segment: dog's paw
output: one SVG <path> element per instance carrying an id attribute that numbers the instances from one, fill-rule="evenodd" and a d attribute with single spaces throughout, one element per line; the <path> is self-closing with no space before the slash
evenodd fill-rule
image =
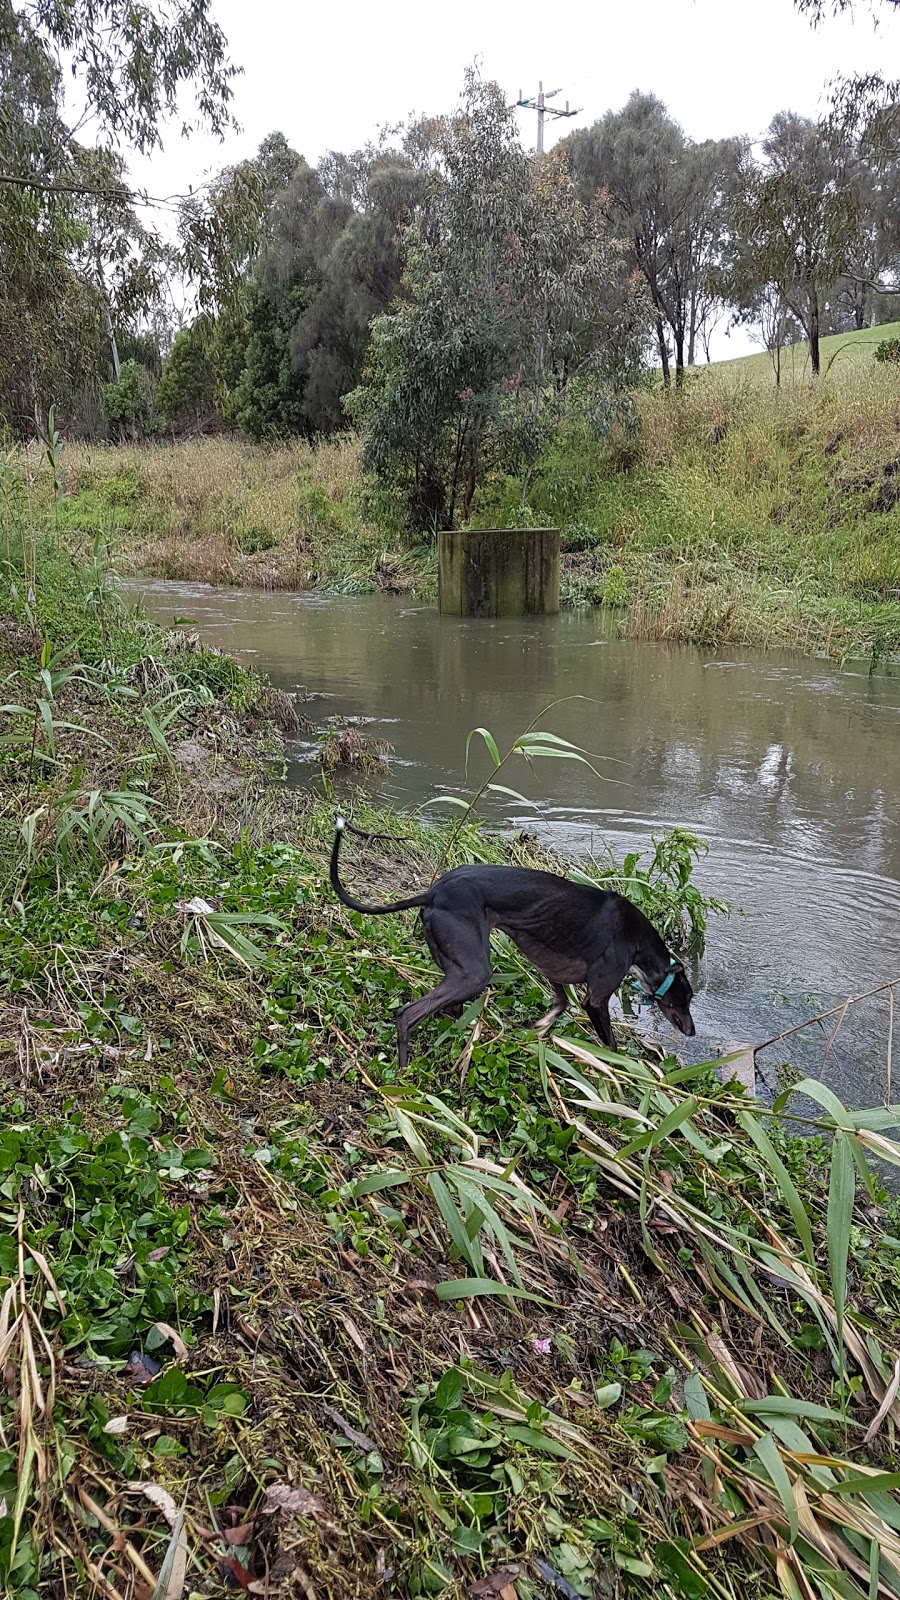
<path id="1" fill-rule="evenodd" d="M 545 1036 L 564 1013 L 560 1010 L 551 1010 L 534 1024 L 535 1031 L 541 1036 Z"/>

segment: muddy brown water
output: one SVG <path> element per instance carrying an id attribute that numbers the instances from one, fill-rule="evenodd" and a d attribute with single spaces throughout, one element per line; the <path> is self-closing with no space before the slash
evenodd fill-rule
<path id="1" fill-rule="evenodd" d="M 345 597 L 252 591 L 148 580 L 135 586 L 149 615 L 161 622 L 189 615 L 206 641 L 247 657 L 280 688 L 307 691 L 313 718 L 354 717 L 392 744 L 397 755 L 389 775 L 370 786 L 378 797 L 402 809 L 418 806 L 442 791 L 463 792 L 466 735 L 479 724 L 490 728 L 502 750 L 551 702 L 581 694 L 550 712 L 543 725 L 597 754 L 616 758 L 603 782 L 586 769 L 559 759 L 508 767 L 501 780 L 538 802 L 538 811 L 494 796 L 487 812 L 504 826 L 529 829 L 572 857 L 598 851 L 606 840 L 618 858 L 676 824 L 691 830 L 710 844 L 695 879 L 703 889 L 733 902 L 731 918 L 713 918 L 696 981 L 697 1048 L 683 1054 L 698 1060 L 737 1040 L 760 1042 L 846 997 L 900 976 L 900 676 L 877 676 L 779 652 L 719 651 L 618 640 L 599 613 L 578 611 L 552 618 L 477 622 L 438 617 L 432 607 L 378 596 Z M 849 1104 L 877 1103 L 884 1098 L 888 1008 L 884 996 L 852 1008 L 831 1046 L 820 1028 L 797 1036 L 759 1058 L 771 1079 L 780 1060 L 825 1079 Z M 305 785 L 319 781 L 312 747 L 303 738 L 289 742 L 290 781 Z M 897 990 L 893 1101 L 900 1101 L 900 994 Z M 486 757 L 473 749 L 470 774 L 484 775 Z M 662 1042 L 675 1041 L 660 1017 L 654 1022 Z"/>

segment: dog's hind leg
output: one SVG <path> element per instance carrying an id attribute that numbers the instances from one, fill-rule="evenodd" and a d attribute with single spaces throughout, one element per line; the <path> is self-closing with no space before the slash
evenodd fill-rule
<path id="1" fill-rule="evenodd" d="M 430 931 L 431 915 L 430 909 L 424 908 L 421 914 L 421 921 L 424 935 L 434 963 L 446 973 L 448 969 L 446 957 Z M 441 1014 L 456 1020 L 460 1017 L 464 1008 L 464 1003 L 460 1001 L 444 1006 Z"/>
<path id="2" fill-rule="evenodd" d="M 400 1009 L 395 1018 L 398 1043 L 398 1060 L 401 1070 L 405 1070 L 408 1061 L 409 1037 L 411 1030 L 426 1018 L 452 1006 L 463 1005 L 480 995 L 489 984 L 491 976 L 488 926 L 456 918 L 443 913 L 433 913 L 429 919 L 428 942 L 433 955 L 446 974 L 443 981 L 427 994 Z"/>
<path id="3" fill-rule="evenodd" d="M 562 985 L 552 983 L 551 987 L 554 995 L 554 1003 L 550 1010 L 534 1024 L 535 1028 L 539 1034 L 545 1034 L 563 1014 L 568 1007 L 568 998 Z"/>

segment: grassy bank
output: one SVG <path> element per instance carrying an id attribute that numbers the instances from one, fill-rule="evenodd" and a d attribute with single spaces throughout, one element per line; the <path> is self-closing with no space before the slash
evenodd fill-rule
<path id="1" fill-rule="evenodd" d="M 604 440 L 588 440 L 587 431 L 574 429 L 553 444 L 526 501 L 531 519 L 560 526 L 564 535 L 564 592 L 573 603 L 605 601 L 621 609 L 624 629 L 634 636 L 691 641 L 702 644 L 780 644 L 840 659 L 851 654 L 877 663 L 900 651 L 900 373 L 895 369 L 859 365 L 818 383 L 765 390 L 756 379 L 739 380 L 736 362 L 729 373 L 697 372 L 682 397 L 661 392 L 640 395 L 610 420 Z M 522 498 L 518 484 L 499 485 L 479 507 L 479 521 L 506 521 Z"/>
<path id="2" fill-rule="evenodd" d="M 349 437 L 309 445 L 301 441 L 270 448 L 224 437 L 145 447 L 66 445 L 61 457 L 61 497 L 55 509 L 51 506 L 52 482 L 35 453 L 8 463 L 7 482 L 31 500 L 38 523 L 51 514 L 68 548 L 85 551 L 99 533 L 113 548 L 119 570 L 161 577 L 275 588 L 327 587 L 334 592 L 355 593 L 382 588 L 395 593 L 417 581 L 434 582 L 431 549 L 417 553 L 399 533 L 389 500 L 362 473 L 357 440 Z M 32 483 L 26 485 L 24 468 L 30 470 Z"/>
<path id="3" fill-rule="evenodd" d="M 789 1138 L 781 1118 L 720 1083 L 712 1065 L 686 1069 L 623 1026 L 621 1055 L 601 1051 L 576 1021 L 543 1047 L 530 1026 L 547 1002 L 533 972 L 505 947 L 487 1003 L 421 1029 L 407 1078 L 398 1082 L 390 1010 L 432 978 L 417 928 L 405 919 L 366 920 L 336 905 L 324 885 L 332 809 L 273 786 L 282 705 L 229 659 L 118 615 L 102 564 L 73 570 L 50 539 L 4 572 L 0 628 L 4 698 L 0 1032 L 0 1583 L 20 1600 L 99 1593 L 109 1600 L 243 1592 L 330 1600 L 432 1594 L 550 1600 L 560 1596 L 900 1598 L 900 1504 L 895 1463 L 900 1285 L 891 1217 L 866 1166 L 891 1115 L 849 1113 L 822 1090 L 827 1141 Z M 385 816 L 372 823 L 413 837 L 348 859 L 353 882 L 373 889 L 428 878 L 447 841 Z M 503 859 L 504 846 L 470 828 L 451 852 Z"/>

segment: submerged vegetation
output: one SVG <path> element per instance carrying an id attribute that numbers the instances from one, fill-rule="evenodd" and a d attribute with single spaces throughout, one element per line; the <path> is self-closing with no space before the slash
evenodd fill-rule
<path id="1" fill-rule="evenodd" d="M 0 1586 L 18 1599 L 100 1592 L 112 1600 L 238 1591 L 337 1600 L 384 1594 L 543 1600 L 564 1596 L 900 1598 L 900 1476 L 895 1472 L 900 1328 L 896 1224 L 869 1163 L 900 1158 L 886 1134 L 900 1111 L 850 1112 L 815 1082 L 799 1086 L 821 1113 L 798 1139 L 796 1102 L 756 1103 L 712 1063 L 688 1067 L 620 1020 L 620 1052 L 603 1051 L 576 1021 L 546 1042 L 532 1028 L 547 1002 L 535 973 L 504 941 L 491 991 L 461 1016 L 423 1026 L 408 1074 L 398 1078 L 390 1011 L 432 978 L 417 926 L 406 919 L 368 920 L 335 904 L 325 886 L 333 807 L 279 786 L 281 706 L 264 685 L 179 627 L 167 635 L 121 609 L 100 545 L 87 565 L 72 565 L 52 520 L 38 530 L 24 503 L 3 565 L 0 646 L 5 707 L 0 762 L 0 1115 Z M 450 832 L 371 812 L 357 798 L 355 820 L 405 842 L 376 842 L 348 868 L 365 889 L 426 879 L 444 859 L 540 860 L 532 843 L 492 839 L 467 812 Z M 697 841 L 668 835 L 651 863 L 599 864 L 689 947 L 714 909 L 691 882 Z"/>

